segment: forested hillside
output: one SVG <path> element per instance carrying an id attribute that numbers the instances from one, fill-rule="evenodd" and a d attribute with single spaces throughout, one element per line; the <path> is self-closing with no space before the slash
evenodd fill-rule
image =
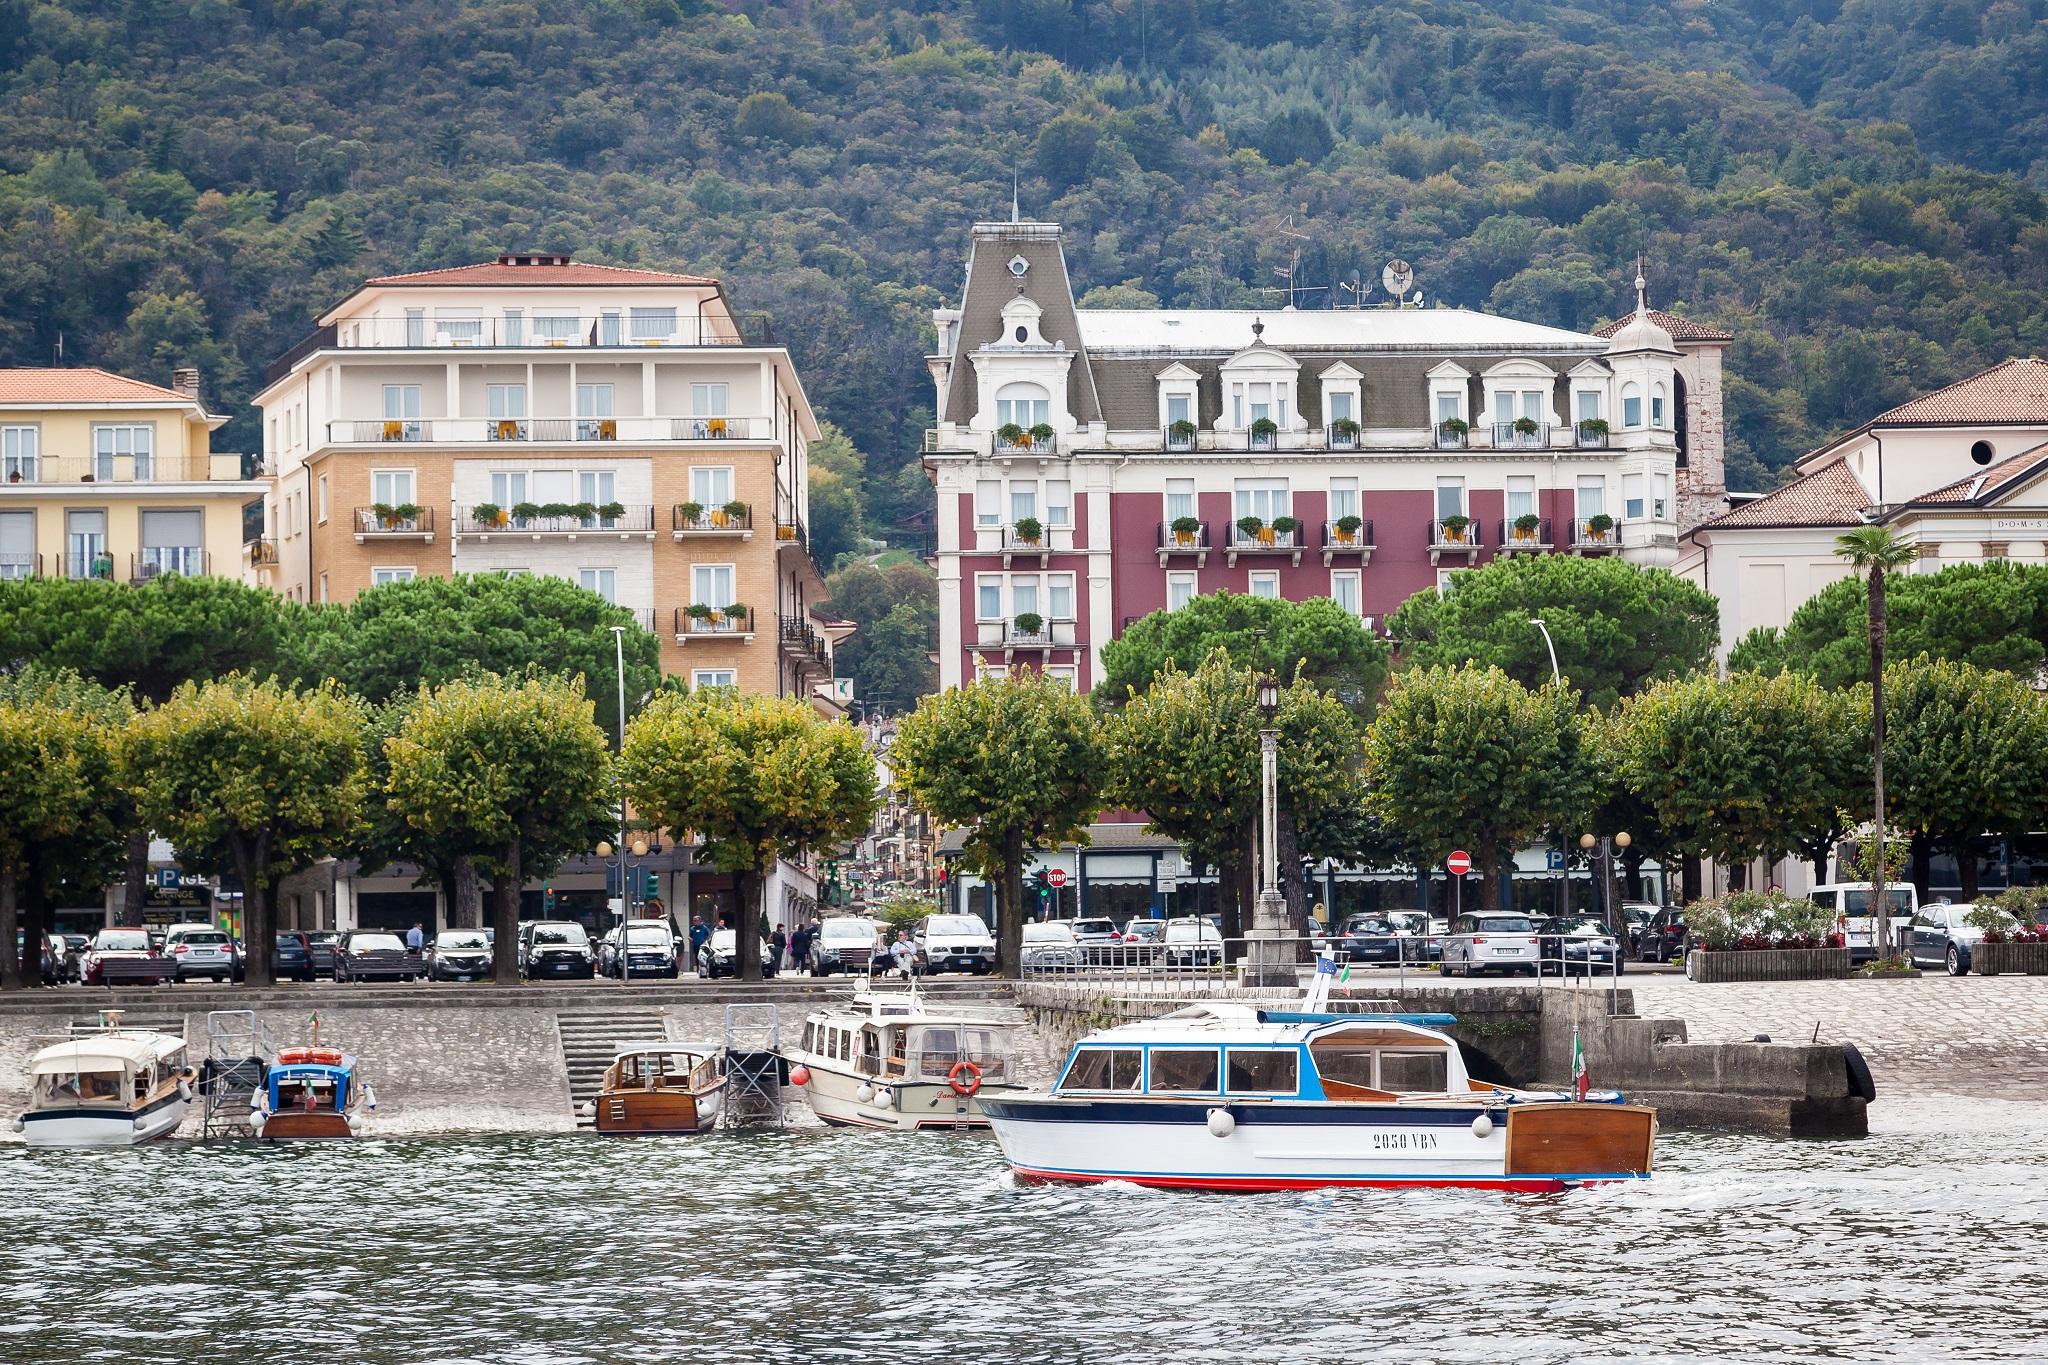
<path id="1" fill-rule="evenodd" d="M 216 401 L 239 405 L 268 361 L 364 274 L 481 260 L 506 247 L 569 249 L 586 259 L 717 273 L 792 346 L 820 409 L 852 436 L 869 528 L 889 529 L 928 499 L 913 453 L 929 412 L 927 309 L 957 289 L 966 224 L 1007 210 L 1015 172 L 1025 212 L 1067 224 L 1078 287 L 1109 303 L 1266 304 L 1296 246 L 1303 306 L 1329 306 L 1336 282 L 1402 255 L 1432 298 L 1588 328 L 1624 306 L 1635 253 L 1647 256 L 1654 302 L 1732 327 L 1731 483 L 1766 485 L 1799 449 L 1910 392 L 2043 345 L 2048 227 L 2039 150 L 2048 131 L 2048 1 L 1617 0 L 1613 3 L 1283 0 L 877 0 L 712 6 L 701 0 L 583 0 L 494 4 L 420 0 L 0 0 L 0 363 L 49 363 L 61 334 L 64 358 L 164 380 L 174 359 L 196 360 Z M 257 444 L 245 413 L 221 444 Z"/>

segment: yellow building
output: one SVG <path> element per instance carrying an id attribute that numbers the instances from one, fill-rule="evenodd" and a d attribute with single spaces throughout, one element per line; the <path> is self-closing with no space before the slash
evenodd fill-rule
<path id="1" fill-rule="evenodd" d="M 0 578 L 59 576 L 144 582 L 166 572 L 241 577 L 248 553 L 261 553 L 261 543 L 244 552 L 244 507 L 262 497 L 265 486 L 245 477 L 240 455 L 213 453 L 210 435 L 229 419 L 208 413 L 198 397 L 197 371 L 178 370 L 171 390 L 94 368 L 0 369 Z"/>

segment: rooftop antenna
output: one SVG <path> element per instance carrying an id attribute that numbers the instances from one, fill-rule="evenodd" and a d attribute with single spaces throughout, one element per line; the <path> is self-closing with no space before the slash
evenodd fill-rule
<path id="1" fill-rule="evenodd" d="M 1353 268 L 1347 277 L 1338 283 L 1338 290 L 1348 295 L 1351 301 L 1350 306 L 1354 311 L 1363 307 L 1363 287 L 1359 270 Z"/>
<path id="2" fill-rule="evenodd" d="M 54 365 L 60 369 L 63 363 L 64 343 L 64 334 L 60 331 L 57 335 L 54 350 Z"/>
<path id="3" fill-rule="evenodd" d="M 1382 287 L 1394 298 L 1393 306 L 1397 308 L 1407 305 L 1406 293 L 1414 282 L 1414 269 L 1405 259 L 1395 258 L 1386 264 L 1382 272 Z M 1415 302 L 1419 305 L 1420 297 L 1419 290 Z"/>
<path id="4" fill-rule="evenodd" d="M 1286 307 L 1292 309 L 1295 305 L 1295 279 L 1299 269 L 1300 247 L 1292 248 L 1288 267 L 1274 267 L 1274 273 L 1283 277 L 1287 282 L 1285 289 L 1287 296 Z M 1291 238 L 1298 242 L 1312 240 L 1307 234 L 1293 230 L 1293 215 L 1289 214 L 1279 228 L 1281 235 Z"/>

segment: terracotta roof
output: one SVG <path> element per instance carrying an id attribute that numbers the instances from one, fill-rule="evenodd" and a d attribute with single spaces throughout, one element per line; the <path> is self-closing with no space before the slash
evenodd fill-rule
<path id="1" fill-rule="evenodd" d="M 173 390 L 129 378 L 102 369 L 88 368 L 26 368 L 0 369 L 0 403 L 17 404 L 44 402 L 60 403 L 102 401 L 194 401 Z"/>
<path id="2" fill-rule="evenodd" d="M 1700 525 L 1697 530 L 1741 529 L 1810 526 L 1853 526 L 1861 521 L 1860 514 L 1872 504 L 1861 483 L 1843 461 L 1837 460 L 1757 499 L 1737 507 Z"/>
<path id="3" fill-rule="evenodd" d="M 1956 505 L 1995 500 L 2007 487 L 2048 462 L 2048 445 L 2037 446 L 1985 468 L 1977 473 L 1912 499 L 1910 505 Z"/>
<path id="4" fill-rule="evenodd" d="M 1677 341 L 1700 340 L 1732 341 L 1732 333 L 1705 325 L 1695 321 L 1657 309 L 1648 309 L 1647 317 L 1666 331 Z M 1594 330 L 1593 335 L 1608 339 L 1635 318 L 1632 312 Z"/>
<path id="5" fill-rule="evenodd" d="M 717 281 L 707 277 L 577 262 L 562 256 L 506 256 L 493 262 L 370 278 L 368 286 L 636 286 L 715 285 Z"/>
<path id="6" fill-rule="evenodd" d="M 2028 356 L 2005 361 L 1982 372 L 1888 410 L 1870 421 L 1867 426 L 1902 426 L 2003 423 L 2014 424 L 2048 424 L 2048 361 Z"/>

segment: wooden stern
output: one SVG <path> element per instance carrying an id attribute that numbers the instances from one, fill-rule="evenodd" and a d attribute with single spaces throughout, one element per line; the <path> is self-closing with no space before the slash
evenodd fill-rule
<path id="1" fill-rule="evenodd" d="M 700 1130 L 697 1097 L 689 1091 L 674 1089 L 630 1089 L 602 1092 L 596 1099 L 595 1129 L 600 1133 L 619 1134 L 652 1133 L 694 1133 Z"/>
<path id="2" fill-rule="evenodd" d="M 328 1110 L 285 1109 L 272 1113 L 264 1122 L 260 1135 L 264 1140 L 307 1140 L 347 1138 L 354 1136 L 347 1115 Z"/>
<path id="3" fill-rule="evenodd" d="M 1507 1106 L 1506 1176 L 1532 1175 L 1647 1175 L 1651 1172 L 1656 1123 L 1654 1109 L 1645 1106 L 1563 1102 Z"/>

